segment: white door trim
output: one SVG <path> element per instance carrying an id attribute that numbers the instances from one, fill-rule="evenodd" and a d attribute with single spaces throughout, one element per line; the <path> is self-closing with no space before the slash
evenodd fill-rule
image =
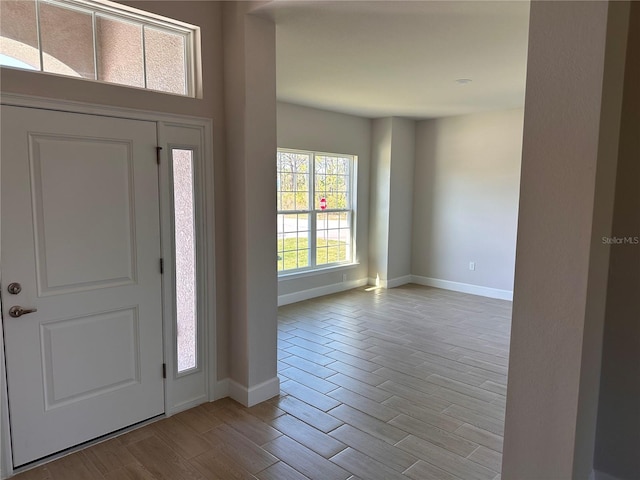
<path id="1" fill-rule="evenodd" d="M 204 348 L 203 363 L 206 381 L 206 400 L 211 401 L 219 397 L 217 389 L 215 344 L 216 345 L 215 250 L 214 224 L 213 132 L 212 119 L 205 118 L 92 104 L 25 95 L 8 94 L 2 93 L 0 97 L 0 103 L 4 105 L 78 113 L 156 122 L 160 134 L 163 125 L 177 125 L 202 131 L 202 203 L 203 213 L 201 217 L 204 224 L 198 234 L 204 246 L 202 253 L 205 269 L 200 279 L 202 292 L 207 292 L 203 307 L 204 317 L 203 342 Z M 0 327 L 0 478 L 7 478 L 13 474 L 7 394 L 3 331 Z M 169 416 L 191 406 L 188 402 L 177 405 L 169 404 L 174 378 L 169 367 L 165 384 L 165 415 Z M 163 326 L 164 338 L 164 356 L 166 361 L 172 360 L 175 340 L 172 322 L 165 321 Z M 163 318 L 171 318 L 172 310 L 167 307 L 173 304 L 173 299 L 167 299 L 166 294 L 172 294 L 172 290 L 163 287 Z M 160 201 L 166 204 L 167 196 L 172 193 L 161 184 Z M 165 224 L 166 216 L 161 219 L 161 228 L 164 233 L 170 226 Z M 163 254 L 166 261 L 168 252 L 172 247 L 163 244 Z M 162 142 L 166 140 L 159 137 L 157 141 Z M 169 283 L 165 277 L 163 284 Z"/>

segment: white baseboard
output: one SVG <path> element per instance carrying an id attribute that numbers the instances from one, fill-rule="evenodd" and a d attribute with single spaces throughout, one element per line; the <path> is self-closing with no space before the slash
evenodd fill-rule
<path id="1" fill-rule="evenodd" d="M 337 283 L 324 286 L 281 295 L 278 296 L 278 306 L 286 305 L 326 295 L 337 293 L 366 285 L 368 284 L 368 279 L 351 280 L 351 281 Z"/>
<path id="2" fill-rule="evenodd" d="M 393 288 L 410 283 L 411 283 L 412 279 L 412 275 L 406 275 L 404 276 L 395 278 L 387 280 L 386 279 L 386 284 L 385 288 Z"/>
<path id="3" fill-rule="evenodd" d="M 499 299 L 513 301 L 513 292 L 508 290 L 504 290 L 481 286 L 477 285 L 469 284 L 414 275 L 412 275 L 411 278 L 412 283 L 465 293 Z"/>
<path id="4" fill-rule="evenodd" d="M 280 393 L 280 381 L 277 376 L 252 387 L 248 388 L 232 380 L 229 380 L 229 397 L 247 407 L 250 407 L 272 398 Z"/>
<path id="5" fill-rule="evenodd" d="M 229 396 L 230 387 L 229 386 L 229 382 L 230 382 L 229 378 L 225 378 L 225 379 L 217 381 L 214 387 L 210 401 L 215 401 Z"/>
<path id="6" fill-rule="evenodd" d="M 376 278 L 368 278 L 368 284 L 376 287 L 385 289 L 398 287 L 412 282 L 412 275 L 407 275 L 395 278 L 387 280 Z"/>
<path id="7" fill-rule="evenodd" d="M 589 475 L 589 480 L 619 480 L 618 478 L 613 476 L 606 473 L 595 470 L 592 470 L 590 477 Z"/>
<path id="8" fill-rule="evenodd" d="M 168 417 L 189 409 L 190 409 L 207 402 L 207 395 L 201 395 L 191 399 L 177 404 L 170 408 L 166 408 L 165 415 Z"/>

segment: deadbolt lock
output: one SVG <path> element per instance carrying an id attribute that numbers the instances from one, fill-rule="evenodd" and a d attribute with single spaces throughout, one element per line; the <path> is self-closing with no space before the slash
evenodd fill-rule
<path id="1" fill-rule="evenodd" d="M 8 285 L 7 289 L 10 294 L 14 294 L 15 295 L 20 293 L 22 289 L 20 283 L 14 282 Z"/>

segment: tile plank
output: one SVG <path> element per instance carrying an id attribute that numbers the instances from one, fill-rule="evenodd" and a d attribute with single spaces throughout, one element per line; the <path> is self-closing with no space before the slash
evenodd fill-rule
<path id="1" fill-rule="evenodd" d="M 369 399 L 380 403 L 388 399 L 393 396 L 392 393 L 387 392 L 378 387 L 373 386 L 338 372 L 337 374 L 327 378 L 327 380 L 339 386 L 363 396 Z"/>
<path id="2" fill-rule="evenodd" d="M 415 436 L 411 435 L 398 443 L 397 446 L 420 458 L 426 462 L 459 477 L 464 480 L 492 480 L 498 473 L 446 450 Z"/>
<path id="3" fill-rule="evenodd" d="M 347 471 L 354 473 L 361 478 L 369 480 L 406 480 L 402 474 L 391 469 L 382 463 L 350 447 L 331 458 L 332 462 L 343 467 Z"/>
<path id="4" fill-rule="evenodd" d="M 397 416 L 400 412 L 388 406 L 372 400 L 356 393 L 341 387 L 327 394 L 332 398 L 343 404 L 348 405 L 384 422 L 386 422 Z"/>
<path id="5" fill-rule="evenodd" d="M 231 426 L 225 424 L 210 430 L 203 435 L 213 446 L 211 451 L 224 453 L 238 465 L 250 473 L 254 474 L 270 466 L 279 460 L 275 457 L 243 435 L 232 428 Z"/>
<path id="6" fill-rule="evenodd" d="M 291 396 L 287 396 L 279 399 L 277 404 L 279 408 L 297 418 L 323 432 L 327 433 L 338 427 L 343 423 L 334 416 L 328 414 Z"/>
<path id="7" fill-rule="evenodd" d="M 288 414 L 277 418 L 271 424 L 281 432 L 296 441 L 326 458 L 329 458 L 345 448 L 347 446 L 334 437 L 329 436 L 298 419 Z"/>
<path id="8" fill-rule="evenodd" d="M 502 453 L 503 447 L 503 437 L 469 424 L 465 423 L 455 431 L 456 434 L 471 441 L 484 446 L 495 451 Z"/>
<path id="9" fill-rule="evenodd" d="M 132 455 L 158 480 L 204 480 L 205 478 L 189 463 L 158 438 L 154 436 L 151 436 L 132 444 L 128 448 Z"/>
<path id="10" fill-rule="evenodd" d="M 502 454 L 500 453 L 482 446 L 481 446 L 469 456 L 467 458 L 488 468 L 497 472 L 501 470 L 502 458 Z"/>
<path id="11" fill-rule="evenodd" d="M 478 445 L 454 434 L 445 431 L 421 421 L 403 414 L 401 414 L 388 423 L 395 426 L 406 432 L 428 441 L 453 453 L 466 457 L 479 447 Z"/>
<path id="12" fill-rule="evenodd" d="M 366 455 L 379 461 L 398 472 L 402 472 L 418 461 L 418 458 L 394 446 L 355 428 L 349 425 L 343 425 L 329 434 L 335 438 Z"/>
<path id="13" fill-rule="evenodd" d="M 340 402 L 331 397 L 331 392 L 327 395 L 323 394 L 303 385 L 298 383 L 293 380 L 290 380 L 281 385 L 281 389 L 288 394 L 308 404 L 325 412 L 339 405 Z"/>
<path id="14" fill-rule="evenodd" d="M 337 385 L 316 376 L 303 371 L 294 367 L 288 367 L 279 371 L 279 376 L 293 380 L 301 384 L 318 391 L 321 393 L 327 393 L 337 388 Z"/>
<path id="15" fill-rule="evenodd" d="M 284 462 L 281 461 L 258 473 L 256 476 L 259 480 L 308 480 L 308 478 L 288 465 Z"/>
<path id="16" fill-rule="evenodd" d="M 392 445 L 409 435 L 402 430 L 379 420 L 355 409 L 346 405 L 341 405 L 328 412 L 329 414 L 356 428 L 382 440 Z"/>
<path id="17" fill-rule="evenodd" d="M 346 480 L 351 474 L 342 468 L 286 436 L 282 436 L 266 444 L 264 448 L 276 457 L 280 459 L 296 470 L 312 480 Z"/>

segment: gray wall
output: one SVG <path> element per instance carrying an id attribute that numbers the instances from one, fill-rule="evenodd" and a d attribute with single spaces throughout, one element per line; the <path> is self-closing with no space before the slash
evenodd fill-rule
<path id="1" fill-rule="evenodd" d="M 413 185 L 415 158 L 415 121 L 408 119 L 393 117 L 392 122 L 392 133 L 390 183 L 389 228 L 388 275 L 388 280 L 401 279 L 412 273 L 411 258 L 414 190 Z"/>
<path id="2" fill-rule="evenodd" d="M 596 469 L 626 480 L 640 479 L 640 262 L 640 244 L 631 243 L 611 246 L 611 254 L 604 334 L 595 459 Z M 612 235 L 618 237 L 634 237 L 640 239 L 640 146 L 640 3 L 632 1 L 626 68 L 614 216 Z"/>
<path id="3" fill-rule="evenodd" d="M 416 158 L 414 184 L 412 273 L 419 276 L 511 291 L 513 283 L 522 143 L 523 109 L 509 110 L 416 122 Z M 469 261 L 476 261 L 476 271 L 469 271 Z"/>
<path id="4" fill-rule="evenodd" d="M 602 232 L 610 231 L 613 208 L 613 181 L 617 154 L 624 56 L 607 47 L 626 44 L 625 3 L 621 2 L 532 2 L 531 6 L 517 251 L 502 473 L 503 478 L 526 480 L 543 478 L 586 479 L 592 473 L 600 357 L 609 249 L 601 242 Z"/>
<path id="5" fill-rule="evenodd" d="M 367 278 L 368 267 L 369 221 L 369 177 L 371 158 L 371 123 L 369 119 L 278 102 L 277 111 L 277 125 L 278 147 L 334 153 L 357 155 L 358 184 L 357 195 L 356 259 L 359 264 L 353 268 L 308 276 L 285 278 L 279 279 L 278 294 L 281 295 L 341 283 L 343 273 L 347 273 L 347 281 L 353 281 Z"/>
<path id="6" fill-rule="evenodd" d="M 276 83 L 275 60 L 275 25 L 271 21 L 248 13 L 255 6 L 250 2 L 223 2 L 223 21 L 226 139 L 229 190 L 228 195 L 228 227 L 230 251 L 230 336 L 230 396 L 248 406 L 278 394 L 280 385 L 277 376 L 277 301 L 276 250 L 276 172 L 274 167 L 276 151 Z"/>
<path id="7" fill-rule="evenodd" d="M 391 195 L 389 178 L 391 173 L 392 129 L 392 117 L 372 120 L 372 153 L 370 205 L 371 210 L 370 221 L 369 276 L 373 285 L 377 280 L 386 281 L 388 277 L 388 263 L 389 237 L 388 233 L 390 209 L 390 199 Z"/>
<path id="8" fill-rule="evenodd" d="M 359 154 L 357 247 L 358 267 L 348 271 L 348 280 L 381 278 L 382 285 L 406 282 L 413 275 L 508 291 L 513 290 L 513 283 L 523 115 L 523 109 L 510 110 L 416 122 L 408 119 L 391 117 L 372 120 L 284 103 L 278 103 L 278 147 Z M 279 296 L 342 283 L 342 271 L 279 279 Z M 469 261 L 476 261 L 476 271 L 468 271 Z"/>
<path id="9" fill-rule="evenodd" d="M 380 282 L 380 286 L 391 287 L 407 283 L 411 272 L 411 244 L 413 200 L 413 180 L 415 160 L 415 121 L 397 117 L 389 117 L 372 120 L 372 157 L 371 180 L 371 211 L 370 218 L 371 228 L 369 258 L 369 275 L 370 283 Z"/>

